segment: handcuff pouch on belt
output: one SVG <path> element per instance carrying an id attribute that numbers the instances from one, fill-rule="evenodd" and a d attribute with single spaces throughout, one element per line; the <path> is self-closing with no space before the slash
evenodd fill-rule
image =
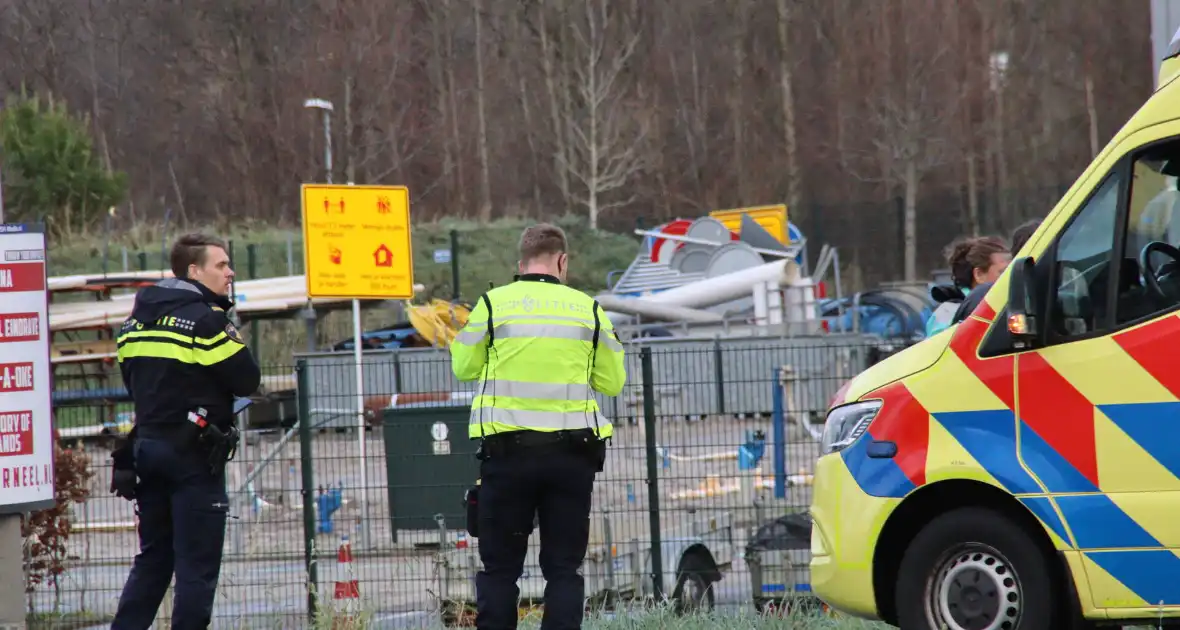
<path id="1" fill-rule="evenodd" d="M 188 420 L 198 428 L 198 443 L 207 451 L 207 460 L 212 473 L 217 474 L 221 471 L 227 462 L 233 460 L 240 438 L 239 430 L 231 424 L 226 432 L 206 420 L 208 411 L 203 408 L 198 408 L 188 413 Z"/>
<path id="2" fill-rule="evenodd" d="M 481 480 L 477 479 L 474 485 L 470 486 L 466 491 L 464 495 L 466 530 L 469 535 L 474 538 L 478 538 L 478 511 L 479 495 Z"/>

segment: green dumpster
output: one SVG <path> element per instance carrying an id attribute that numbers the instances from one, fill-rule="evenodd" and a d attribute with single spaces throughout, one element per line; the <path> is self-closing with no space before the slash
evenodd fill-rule
<path id="1" fill-rule="evenodd" d="M 477 478 L 479 467 L 475 456 L 479 442 L 467 439 L 470 406 L 435 406 L 386 409 L 382 420 L 386 459 L 388 495 L 393 543 L 397 543 L 398 530 L 438 529 L 435 515 L 442 514 L 449 530 L 456 530 L 465 528 L 464 492 Z"/>

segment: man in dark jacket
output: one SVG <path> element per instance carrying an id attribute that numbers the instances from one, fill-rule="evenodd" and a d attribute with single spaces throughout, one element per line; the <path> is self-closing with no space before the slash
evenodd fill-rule
<path id="1" fill-rule="evenodd" d="M 173 629 L 209 627 L 221 562 L 228 506 L 224 463 L 236 445 L 233 412 L 234 398 L 251 395 L 260 384 L 260 370 L 236 328 L 228 319 L 230 283 L 234 275 L 223 240 L 194 233 L 178 240 L 170 251 L 173 277 L 141 290 L 118 338 L 118 359 L 126 388 L 135 403 L 135 426 L 130 440 L 113 454 L 115 465 L 112 489 L 117 495 L 136 501 L 140 549 L 122 594 L 112 626 L 114 630 L 146 629 L 151 625 L 175 570 L 176 581 Z"/>

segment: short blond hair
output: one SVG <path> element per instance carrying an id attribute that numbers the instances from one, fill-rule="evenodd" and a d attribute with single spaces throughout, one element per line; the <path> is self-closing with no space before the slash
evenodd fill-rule
<path id="1" fill-rule="evenodd" d="M 560 227 L 545 222 L 528 227 L 522 232 L 519 243 L 519 253 L 521 263 L 526 264 L 538 258 L 545 256 L 551 256 L 566 253 L 567 247 L 566 235 Z"/>

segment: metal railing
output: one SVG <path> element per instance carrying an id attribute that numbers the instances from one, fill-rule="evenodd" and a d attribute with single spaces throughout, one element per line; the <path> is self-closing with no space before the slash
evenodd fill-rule
<path id="1" fill-rule="evenodd" d="M 303 627 L 312 617 L 348 608 L 383 617 L 462 618 L 473 598 L 478 543 L 464 534 L 463 495 L 479 470 L 466 428 L 472 384 L 455 381 L 446 350 L 365 351 L 363 358 L 364 416 L 357 411 L 355 363 L 351 352 L 303 355 L 294 366 L 271 368 L 269 394 L 241 415 L 245 438 L 226 475 L 232 502 L 215 614 L 215 627 Z M 754 596 L 742 550 L 755 527 L 776 515 L 806 509 L 811 501 L 811 478 L 824 412 L 837 389 L 881 354 L 873 337 L 852 335 L 819 335 L 811 337 L 678 340 L 644 340 L 627 344 L 628 383 L 619 397 L 600 397 L 599 405 L 616 426 L 605 470 L 596 478 L 585 592 L 593 605 L 675 593 L 687 549 L 704 546 L 723 577 L 712 587 L 717 607 L 748 607 Z M 31 589 L 28 597 L 32 611 L 85 617 L 100 624 L 112 616 L 137 547 L 133 505 L 110 494 L 110 442 L 99 438 L 66 445 L 90 456 L 90 499 L 70 506 L 71 528 L 60 575 Z M 541 593 L 534 534 L 521 586 L 522 597 Z M 355 580 L 360 599 L 344 598 Z M 159 617 L 169 616 L 170 590 Z M 338 553 L 347 542 L 350 558 Z"/>

